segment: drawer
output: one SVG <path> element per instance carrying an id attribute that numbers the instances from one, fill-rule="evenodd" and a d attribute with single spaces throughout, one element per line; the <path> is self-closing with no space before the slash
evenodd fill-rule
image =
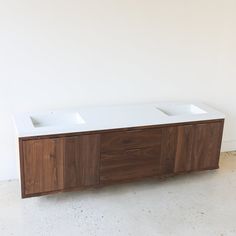
<path id="1" fill-rule="evenodd" d="M 104 184 L 106 183 L 119 181 L 123 180 L 127 180 L 131 179 L 157 175 L 160 173 L 161 147 L 162 146 L 158 145 L 157 146 L 139 149 L 125 150 L 116 153 L 104 154 L 101 155 L 100 170 L 100 183 Z"/>
<path id="2" fill-rule="evenodd" d="M 158 145 L 161 143 L 162 130 L 161 128 L 158 128 L 154 129 L 135 130 L 125 131 L 121 131 L 117 132 L 105 133 L 101 135 L 101 152 L 103 153 L 107 153 L 122 150 L 132 149 L 139 148 L 148 147 Z"/>

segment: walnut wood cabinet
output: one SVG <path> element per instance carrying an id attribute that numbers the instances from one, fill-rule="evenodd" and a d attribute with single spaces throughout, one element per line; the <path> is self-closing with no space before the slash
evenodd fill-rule
<path id="1" fill-rule="evenodd" d="M 20 153 L 21 175 L 22 197 L 38 196 L 55 192 L 68 191 L 79 189 L 135 180 L 147 177 L 168 176 L 186 172 L 216 169 L 219 167 L 219 158 L 222 136 L 224 120 L 207 121 L 158 126 L 152 126 L 88 132 L 45 136 L 25 138 L 20 138 Z"/>

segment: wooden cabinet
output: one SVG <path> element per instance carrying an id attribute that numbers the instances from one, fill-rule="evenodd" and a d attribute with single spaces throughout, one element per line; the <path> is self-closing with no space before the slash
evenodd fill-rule
<path id="1" fill-rule="evenodd" d="M 20 139 L 21 182 L 22 184 L 22 197 L 27 197 L 36 196 L 61 191 L 69 191 L 75 189 L 80 189 L 93 186 L 97 186 L 138 179 L 146 177 L 166 176 L 193 171 L 208 170 L 218 168 L 220 150 L 224 120 L 214 120 L 216 121 L 195 122 L 183 124 L 168 125 L 114 130 L 86 132 L 86 133 L 54 135 L 48 136 L 25 138 Z"/>

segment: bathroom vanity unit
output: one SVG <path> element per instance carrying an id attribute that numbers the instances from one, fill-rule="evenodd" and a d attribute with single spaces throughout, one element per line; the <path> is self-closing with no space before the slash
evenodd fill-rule
<path id="1" fill-rule="evenodd" d="M 224 121 L 224 115 L 205 104 L 195 103 L 181 103 L 164 102 L 160 103 L 128 106 L 98 107 L 81 108 L 72 110 L 19 114 L 14 116 L 19 138 L 21 185 L 23 198 L 59 192 L 76 190 L 123 182 L 127 182 L 149 177 L 163 177 L 187 172 L 217 169 L 219 165 L 219 159 Z"/>

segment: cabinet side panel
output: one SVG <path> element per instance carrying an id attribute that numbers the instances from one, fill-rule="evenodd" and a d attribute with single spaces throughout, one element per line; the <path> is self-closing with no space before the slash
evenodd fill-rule
<path id="1" fill-rule="evenodd" d="M 162 175 L 171 174 L 174 172 L 175 158 L 176 154 L 177 142 L 177 131 L 178 131 L 177 127 L 165 127 L 167 128 L 163 128 L 162 140 L 161 149 L 161 167 L 160 165 L 161 170 L 162 171 L 160 171 Z"/>
<path id="2" fill-rule="evenodd" d="M 217 139 L 216 137 L 217 141 L 216 142 L 217 144 L 215 157 L 213 157 L 213 161 L 215 161 L 216 167 L 217 168 L 219 168 L 219 162 L 221 150 L 223 136 L 224 126 L 224 120 L 220 121 L 219 120 L 217 127 L 218 125 L 218 130 L 216 135 Z M 215 124 L 217 124 L 216 122 Z"/>
<path id="3" fill-rule="evenodd" d="M 52 139 L 34 140 L 24 141 L 22 145 L 23 147 L 24 178 L 25 194 L 33 194 L 46 192 L 59 190 L 63 188 L 63 139 L 59 138 L 57 139 Z"/>
<path id="4" fill-rule="evenodd" d="M 19 151 L 20 167 L 20 177 L 21 191 L 21 195 L 23 199 L 25 196 L 25 184 L 24 169 L 24 161 L 23 142 L 20 138 L 19 140 Z"/>

